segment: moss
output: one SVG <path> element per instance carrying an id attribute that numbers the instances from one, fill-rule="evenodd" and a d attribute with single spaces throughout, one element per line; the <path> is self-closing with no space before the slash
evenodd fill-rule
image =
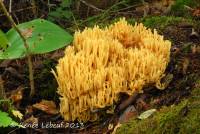
<path id="1" fill-rule="evenodd" d="M 199 129 L 200 123 L 200 87 L 196 87 L 192 92 L 190 97 L 179 104 L 177 105 L 173 105 L 169 107 L 164 107 L 154 115 L 153 116 L 153 117 L 142 120 L 138 120 L 134 119 L 127 123 L 122 125 L 117 131 L 118 134 L 125 134 L 123 133 L 130 134 L 139 134 L 137 133 L 147 134 L 151 133 L 156 134 L 165 133 L 170 134 L 174 134 L 178 133 L 182 134 L 189 133 L 200 133 L 200 127 Z M 200 85 L 200 79 L 197 84 Z"/>
<path id="2" fill-rule="evenodd" d="M 149 16 L 151 17 L 147 17 L 139 19 L 131 18 L 127 18 L 127 22 L 130 24 L 134 25 L 136 21 L 137 22 L 140 23 L 140 22 L 144 24 L 146 27 L 154 29 L 153 28 L 160 30 L 160 31 L 164 31 L 167 26 L 173 25 L 186 24 L 194 26 L 195 29 L 199 29 L 200 22 L 198 21 L 196 21 L 190 18 L 177 17 L 173 16 Z M 111 24 L 113 24 L 118 21 L 119 21 L 121 17 L 117 17 L 111 20 L 108 18 L 98 23 L 97 23 L 92 19 L 90 22 L 88 18 L 87 26 L 89 27 L 93 27 L 93 26 L 98 24 L 101 28 L 108 26 Z"/>
<path id="3" fill-rule="evenodd" d="M 167 16 L 151 16 L 153 17 L 148 17 L 142 18 L 138 20 L 137 20 L 134 18 L 129 18 L 128 17 L 127 22 L 130 24 L 134 25 L 135 23 L 136 22 L 143 23 L 146 27 L 151 28 L 153 28 L 164 29 L 166 26 L 175 24 L 183 22 L 193 23 L 194 22 L 190 19 L 185 19 L 181 17 Z M 110 21 L 107 25 L 110 24 L 112 24 L 120 20 L 121 17 L 117 17 L 119 18 L 116 18 Z"/>
<path id="4" fill-rule="evenodd" d="M 171 13 L 174 15 L 185 17 L 189 17 L 191 16 L 189 11 L 184 7 L 187 6 L 188 6 L 192 8 L 198 7 L 200 4 L 200 0 L 176 0 L 175 3 L 171 8 Z"/>
<path id="5" fill-rule="evenodd" d="M 132 120 L 132 121 L 128 123 L 123 125 L 117 132 L 120 134 L 122 134 L 126 132 L 127 134 L 138 133 L 154 133 L 158 134 L 163 133 L 167 133 L 171 134 L 176 133 L 178 129 L 179 129 L 177 125 L 173 125 L 179 123 L 183 122 L 181 120 L 182 116 L 180 116 L 181 111 L 186 107 L 187 103 L 187 101 L 183 101 L 182 103 L 177 106 L 174 105 L 170 107 L 164 107 L 151 118 L 150 118 L 143 120 Z"/>
<path id="6" fill-rule="evenodd" d="M 180 131 L 179 131 L 181 134 L 186 133 L 200 133 L 200 115 L 199 117 L 200 113 L 200 80 L 199 80 L 196 85 L 198 85 L 196 89 L 194 90 L 193 91 L 191 97 L 189 99 L 188 109 L 189 111 L 187 115 L 183 120 L 184 124 L 183 122 L 180 126 Z"/>
<path id="7" fill-rule="evenodd" d="M 147 27 L 152 28 L 156 28 L 161 29 L 161 30 L 165 28 L 166 26 L 175 24 L 183 22 L 186 22 L 190 24 L 194 22 L 193 21 L 189 19 L 185 19 L 181 17 L 167 16 L 156 16 L 154 17 L 150 17 L 141 19 L 141 22 Z"/>

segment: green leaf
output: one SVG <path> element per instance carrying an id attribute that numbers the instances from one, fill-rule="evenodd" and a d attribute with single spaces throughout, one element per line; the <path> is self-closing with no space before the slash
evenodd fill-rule
<path id="1" fill-rule="evenodd" d="M 48 14 L 51 18 L 52 17 L 61 18 L 62 17 L 62 13 L 61 15 L 62 11 L 56 11 L 58 10 L 54 11 L 53 11 Z"/>
<path id="2" fill-rule="evenodd" d="M 69 8 L 71 6 L 72 2 L 72 0 L 63 0 L 61 4 L 61 7 L 68 7 Z"/>
<path id="3" fill-rule="evenodd" d="M 21 125 L 13 120 L 12 119 L 12 118 L 8 116 L 8 113 L 4 112 L 3 113 L 0 109 L 0 127 L 16 127 L 14 126 L 23 127 Z"/>
<path id="4" fill-rule="evenodd" d="M 66 11 L 62 13 L 64 19 L 70 19 L 73 15 L 74 14 L 70 11 Z"/>
<path id="5" fill-rule="evenodd" d="M 73 39 L 73 37 L 67 32 L 66 31 L 55 24 L 46 20 L 41 19 L 37 19 L 32 21 L 24 23 L 18 25 L 18 27 L 26 38 L 31 54 L 41 54 L 53 51 L 63 47 L 71 43 Z M 7 48 L 4 52 L 0 53 L 0 59 L 13 59 L 20 58 L 26 56 L 26 50 L 24 46 L 24 44 L 21 38 L 17 32 L 12 28 L 12 29 L 7 32 L 7 37 L 11 45 Z"/>
<path id="6" fill-rule="evenodd" d="M 0 49 L 4 49 L 2 50 L 6 49 L 6 48 L 9 44 L 8 40 L 5 34 L 3 34 L 5 33 L 0 30 Z"/>

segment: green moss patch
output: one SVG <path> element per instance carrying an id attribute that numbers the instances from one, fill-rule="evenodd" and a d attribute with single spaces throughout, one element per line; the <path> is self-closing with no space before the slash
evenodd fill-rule
<path id="1" fill-rule="evenodd" d="M 194 8 L 200 6 L 200 0 L 176 0 L 174 5 L 172 5 L 171 10 L 171 14 L 178 16 L 188 17 L 192 16 L 190 14 L 190 12 L 187 8 L 186 10 L 186 6 L 188 6 L 192 8 Z"/>
<path id="2" fill-rule="evenodd" d="M 165 107 L 161 108 L 158 112 L 151 117 L 143 120 L 140 120 L 134 119 L 127 123 L 122 125 L 117 131 L 118 134 L 125 134 L 123 133 L 130 134 L 139 134 L 137 133 L 148 134 L 150 133 L 155 134 L 159 134 L 163 133 L 172 134 L 181 133 L 179 134 L 192 133 L 196 133 L 196 134 L 200 133 L 200 105 L 200 86 L 197 86 L 192 92 L 190 97 L 177 105 L 173 105 L 169 107 Z M 200 81 L 198 81 L 196 85 L 200 85 Z"/>
<path id="3" fill-rule="evenodd" d="M 193 24 L 194 22 L 190 19 L 186 19 L 181 17 L 167 16 L 152 16 L 154 17 L 150 17 L 141 19 L 141 22 L 146 26 L 150 28 L 157 28 L 162 30 L 163 29 L 169 25 L 173 25 L 177 24 L 176 25 L 180 23 L 184 23 Z"/>

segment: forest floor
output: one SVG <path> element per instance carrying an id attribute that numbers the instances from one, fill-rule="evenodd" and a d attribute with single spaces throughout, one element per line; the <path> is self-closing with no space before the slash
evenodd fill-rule
<path id="1" fill-rule="evenodd" d="M 189 17 L 184 16 L 180 17 L 174 14 L 161 15 L 157 15 L 150 13 L 144 16 L 143 10 L 139 10 L 134 16 L 118 14 L 118 18 L 114 18 L 116 20 L 122 16 L 127 18 L 127 21 L 133 24 L 137 21 L 142 23 L 149 28 L 153 29 L 157 29 L 158 33 L 163 35 L 164 37 L 172 42 L 170 61 L 165 73 L 166 75 L 162 82 L 169 84 L 164 90 L 159 90 L 154 87 L 149 87 L 144 89 L 144 93 L 131 96 L 124 96 L 116 106 L 114 114 L 105 115 L 100 121 L 84 123 L 82 124 L 78 122 L 68 122 L 68 128 L 51 129 L 45 128 L 44 124 L 52 123 L 59 124 L 65 121 L 58 112 L 59 107 L 59 96 L 57 93 L 57 83 L 51 71 L 56 66 L 58 59 L 64 55 L 63 53 L 64 49 L 42 55 L 37 55 L 33 57 L 34 75 L 37 94 L 30 99 L 29 94 L 28 66 L 25 59 L 13 60 L 5 60 L 0 62 L 0 73 L 3 80 L 3 88 L 5 89 L 7 97 L 12 100 L 14 107 L 24 115 L 22 120 L 19 122 L 27 122 L 31 123 L 35 122 L 40 123 L 39 127 L 26 129 L 18 128 L 7 128 L 2 131 L 4 133 L 47 133 L 79 133 L 83 134 L 92 133 L 169 133 L 200 133 L 200 117 L 197 115 L 200 114 L 200 93 L 200 19 L 198 15 L 192 16 L 192 12 Z M 145 119 L 138 119 L 140 114 L 151 109 L 156 109 L 156 112 L 149 117 L 145 117 Z M 119 110 L 118 107 L 126 104 L 124 104 L 127 99 L 131 100 L 125 108 Z M 114 23 L 112 19 L 105 20 L 106 24 Z M 42 104 L 41 100 L 49 100 L 49 102 Z M 105 24 L 104 22 L 100 22 L 100 25 Z M 99 112 L 105 112 L 105 109 Z M 198 99 L 192 99 L 196 97 Z"/>

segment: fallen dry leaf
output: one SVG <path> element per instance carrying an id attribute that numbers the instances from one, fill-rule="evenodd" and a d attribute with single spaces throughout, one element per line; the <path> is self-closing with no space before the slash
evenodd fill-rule
<path id="1" fill-rule="evenodd" d="M 6 72 L 10 73 L 11 77 L 19 78 L 19 79 L 23 80 L 24 76 L 18 72 L 15 68 L 11 67 L 9 67 L 5 69 L 5 73 Z"/>
<path id="2" fill-rule="evenodd" d="M 35 118 L 32 114 L 32 116 L 24 121 L 24 123 L 29 124 L 38 124 L 38 118 Z"/>
<path id="3" fill-rule="evenodd" d="M 191 47 L 192 53 L 192 54 L 196 54 L 200 53 L 200 46 L 195 45 Z"/>
<path id="4" fill-rule="evenodd" d="M 196 17 L 200 17 L 200 7 L 195 9 L 194 8 L 192 15 Z"/>
<path id="5" fill-rule="evenodd" d="M 9 66 L 12 61 L 13 60 L 3 60 L 0 64 L 1 69 L 2 68 L 5 68 Z"/>
<path id="6" fill-rule="evenodd" d="M 119 119 L 119 123 L 124 123 L 129 121 L 129 119 L 134 117 L 135 116 L 136 117 L 137 116 L 137 112 L 134 106 L 132 105 L 131 105 L 127 108 L 126 109 L 120 117 Z"/>
<path id="7" fill-rule="evenodd" d="M 43 111 L 49 114 L 57 114 L 58 113 L 58 109 L 57 111 L 56 106 L 54 102 L 53 101 L 43 100 L 42 101 L 33 105 L 33 107 Z"/>
<path id="8" fill-rule="evenodd" d="M 195 8 L 195 9 L 189 6 L 185 5 L 184 6 L 185 8 L 192 13 L 192 16 L 196 17 L 200 17 L 200 7 Z"/>
<path id="9" fill-rule="evenodd" d="M 175 0 L 154 0 L 150 2 L 143 2 L 143 5 L 141 6 L 136 7 L 136 11 L 139 12 L 144 12 L 144 17 L 149 14 L 159 15 L 164 13 L 164 14 L 169 12 L 171 10 L 171 6 L 175 3 Z"/>
<path id="10" fill-rule="evenodd" d="M 64 56 L 64 55 L 63 51 L 58 51 L 60 50 L 56 51 L 52 54 L 51 53 L 50 59 L 58 59 Z"/>
<path id="11" fill-rule="evenodd" d="M 183 64 L 182 62 L 183 66 L 182 70 L 183 74 L 186 74 L 188 67 L 190 62 L 188 58 L 184 58 L 183 60 Z"/>
<path id="12" fill-rule="evenodd" d="M 23 89 L 25 89 L 21 86 L 19 86 L 16 90 L 12 91 L 9 97 L 9 99 L 10 99 L 15 103 L 19 103 L 23 97 Z"/>

